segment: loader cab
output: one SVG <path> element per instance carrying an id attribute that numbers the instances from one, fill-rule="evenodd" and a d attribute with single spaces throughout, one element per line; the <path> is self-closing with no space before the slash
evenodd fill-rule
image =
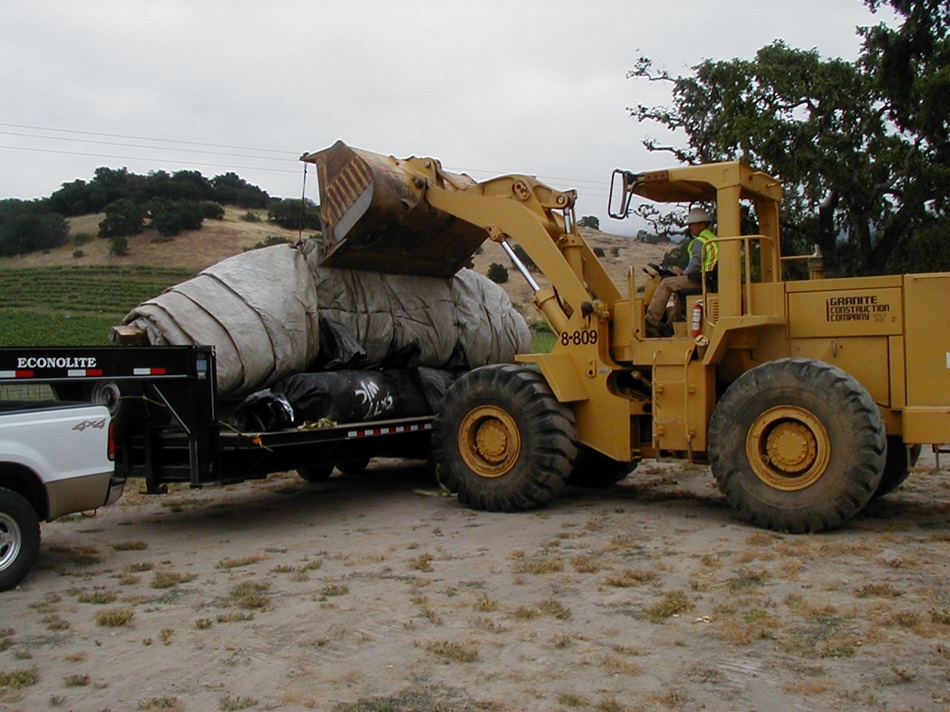
<path id="1" fill-rule="evenodd" d="M 781 282 L 779 211 L 782 194 L 780 181 L 741 162 L 736 161 L 692 166 L 640 173 L 615 171 L 609 211 L 613 217 L 627 217 L 633 196 L 661 203 L 695 204 L 702 203 L 715 206 L 717 245 L 719 253 L 716 284 L 707 282 L 702 290 L 704 294 L 715 293 L 715 298 L 706 300 L 711 319 L 748 317 L 757 314 L 774 313 L 776 306 L 770 298 L 763 298 L 752 285 Z M 742 235 L 742 211 L 745 206 L 754 215 L 759 231 L 753 235 Z"/>

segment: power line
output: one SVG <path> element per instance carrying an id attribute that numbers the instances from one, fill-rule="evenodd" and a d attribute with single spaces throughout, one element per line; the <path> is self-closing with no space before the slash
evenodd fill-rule
<path id="1" fill-rule="evenodd" d="M 30 130 L 50 131 L 75 134 L 149 141 L 156 142 L 213 147 L 214 148 L 230 148 L 240 150 L 248 150 L 275 153 L 284 153 L 297 159 L 298 155 L 285 150 L 230 145 L 179 140 L 173 139 L 107 133 L 58 128 L 16 124 L 0 122 L 0 126 Z"/>
<path id="2" fill-rule="evenodd" d="M 287 158 L 298 159 L 300 154 L 281 149 L 263 148 L 172 139 L 101 132 L 38 126 L 0 122 L 0 126 L 37 131 L 47 131 L 110 138 L 118 138 L 180 145 L 255 151 L 257 152 L 279 154 Z M 607 186 L 608 181 L 600 181 L 539 175 L 538 177 L 546 181 L 572 185 L 583 184 L 599 187 Z M 455 172 L 479 173 L 490 176 L 507 175 L 513 172 L 474 168 L 462 169 L 447 168 Z M 33 138 L 98 143 L 81 139 L 71 139 L 53 136 L 24 135 L 11 132 L 0 131 L 1 134 Z M 267 160 L 282 160 L 275 158 L 203 151 L 195 151 L 200 153 L 248 158 L 263 158 Z M 101 142 L 105 145 L 152 149 L 153 147 L 136 144 Z"/>
<path id="3" fill-rule="evenodd" d="M 120 156 L 105 154 L 23 147 L 0 145 L 0 149 L 13 150 L 93 157 L 98 158 L 108 158 L 124 160 L 159 161 L 177 163 L 184 165 L 201 166 L 220 168 L 228 168 L 238 170 L 255 170 L 298 174 L 296 170 L 263 167 L 257 166 L 239 166 L 183 160 L 175 158 Z"/>
<path id="4" fill-rule="evenodd" d="M 123 143 L 100 141 L 92 139 L 83 139 L 53 136 L 45 136 L 34 134 L 28 134 L 4 131 L 0 131 L 0 135 L 4 135 L 47 140 L 63 141 L 95 144 L 111 146 L 138 148 L 143 148 L 147 150 L 161 150 L 166 147 L 154 147 L 141 144 Z M 214 151 L 206 151 L 190 149 L 182 149 L 189 153 L 247 158 L 274 161 L 283 161 L 289 159 L 283 158 L 269 158 L 265 156 L 261 156 L 242 154 L 237 154 Z"/>

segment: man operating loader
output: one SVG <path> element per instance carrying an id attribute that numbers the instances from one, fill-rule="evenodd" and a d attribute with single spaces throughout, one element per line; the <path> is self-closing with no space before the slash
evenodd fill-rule
<path id="1" fill-rule="evenodd" d="M 718 257 L 718 249 L 715 243 L 716 235 L 709 229 L 713 218 L 703 208 L 693 208 L 689 211 L 686 222 L 691 239 L 688 246 L 689 261 L 684 271 L 678 267 L 673 268 L 677 274 L 660 281 L 646 311 L 647 337 L 672 336 L 672 324 L 664 321 L 668 302 L 671 295 L 681 290 L 702 287 L 703 273 L 710 273 L 715 270 Z"/>

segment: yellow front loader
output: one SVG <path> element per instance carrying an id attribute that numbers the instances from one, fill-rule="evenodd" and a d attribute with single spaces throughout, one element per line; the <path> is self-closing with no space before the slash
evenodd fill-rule
<path id="1" fill-rule="evenodd" d="M 804 532 L 836 527 L 903 481 L 922 444 L 950 443 L 950 319 L 943 308 L 950 294 L 950 273 L 820 280 L 820 268 L 812 263 L 811 280 L 784 281 L 779 235 L 780 183 L 738 161 L 642 173 L 615 171 L 622 214 L 633 195 L 664 203 L 703 203 L 716 205 L 719 258 L 718 283 L 685 297 L 688 316 L 701 301 L 702 317 L 695 331 L 678 322 L 671 337 L 647 338 L 644 319 L 645 298 L 632 269 L 625 284 L 615 285 L 575 226 L 575 191 L 557 191 L 529 176 L 509 175 L 478 183 L 443 170 L 437 159 L 413 157 L 401 160 L 338 144 L 301 158 L 317 165 L 326 250 L 323 265 L 448 277 L 463 265 L 486 238 L 499 242 L 534 290 L 534 302 L 558 335 L 551 353 L 519 355 L 517 364 L 478 368 L 461 377 L 446 395 L 437 415 L 432 454 L 438 477 L 465 503 L 479 509 L 510 511 L 534 507 L 549 501 L 569 478 L 618 479 L 644 458 L 675 456 L 708 461 L 721 490 L 743 518 L 771 529 Z M 542 289 L 518 258 L 511 244 L 518 243 L 553 286 Z M 742 235 L 740 213 L 744 207 L 755 215 L 759 234 Z"/>

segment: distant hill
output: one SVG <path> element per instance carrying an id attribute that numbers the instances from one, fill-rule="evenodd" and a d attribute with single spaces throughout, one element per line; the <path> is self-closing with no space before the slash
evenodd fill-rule
<path id="1" fill-rule="evenodd" d="M 109 254 L 109 241 L 93 236 L 77 245 L 76 238 L 81 235 L 96 235 L 103 214 L 69 217 L 71 244 L 42 253 L 0 258 L 0 269 L 100 265 L 169 267 L 184 268 L 194 273 L 230 256 L 238 254 L 272 237 L 284 238 L 294 243 L 300 234 L 266 222 L 266 210 L 256 211 L 262 218 L 262 222 L 248 222 L 241 219 L 248 210 L 228 207 L 223 220 L 206 220 L 201 231 L 188 231 L 170 239 L 162 238 L 154 230 L 129 238 L 129 253 L 122 257 Z M 613 235 L 588 228 L 579 229 L 592 248 L 603 248 L 602 263 L 622 293 L 626 294 L 627 270 L 633 265 L 638 272 L 647 262 L 660 262 L 672 245 L 651 245 L 631 238 Z M 485 275 L 493 262 L 508 267 L 509 281 L 503 285 L 515 304 L 524 305 L 531 303 L 531 290 L 514 268 L 500 246 L 487 240 L 481 253 L 473 257 L 474 269 Z M 546 287 L 546 280 L 540 275 L 534 275 Z M 524 311 L 529 318 L 534 316 L 530 308 Z M 79 251 L 83 254 L 78 257 L 73 255 Z"/>

